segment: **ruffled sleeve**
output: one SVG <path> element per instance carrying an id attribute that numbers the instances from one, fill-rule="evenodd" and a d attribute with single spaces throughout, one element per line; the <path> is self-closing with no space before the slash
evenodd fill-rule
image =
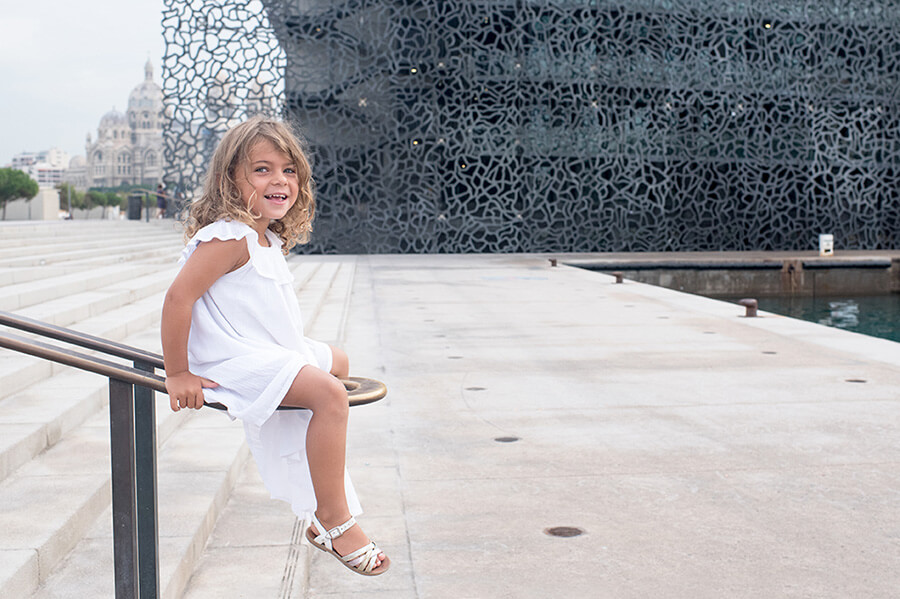
<path id="1" fill-rule="evenodd" d="M 276 234 L 266 229 L 265 233 L 270 246 L 266 248 L 259 245 L 258 236 L 255 230 L 248 225 L 238 221 L 220 220 L 203 227 L 189 240 L 178 261 L 178 265 L 182 266 L 201 243 L 217 239 L 224 241 L 245 239 L 250 257 L 249 262 L 259 275 L 283 284 L 292 282 L 294 278 L 287 265 L 281 252 L 282 243 Z"/>

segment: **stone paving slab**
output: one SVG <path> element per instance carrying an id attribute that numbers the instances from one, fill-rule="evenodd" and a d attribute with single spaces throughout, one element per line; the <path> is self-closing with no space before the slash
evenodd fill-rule
<path id="1" fill-rule="evenodd" d="M 232 494 L 210 538 L 208 545 L 184 595 L 185 599 L 219 599 L 224 596 L 250 599 L 260 597 L 302 597 L 306 586 L 306 564 L 309 548 L 301 544 L 302 527 L 286 503 L 271 500 L 251 459 L 246 464 Z M 243 564 L 252 564 L 253 575 L 248 574 Z"/>
<path id="2" fill-rule="evenodd" d="M 39 565 L 38 554 L 35 550 L 0 549 L 0 596 L 7 597 L 26 597 L 34 588 L 33 581 L 39 577 Z"/>

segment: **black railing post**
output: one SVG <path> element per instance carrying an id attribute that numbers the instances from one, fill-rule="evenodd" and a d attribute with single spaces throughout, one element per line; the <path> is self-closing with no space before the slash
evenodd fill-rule
<path id="1" fill-rule="evenodd" d="M 134 408 L 134 385 L 110 378 L 109 383 L 109 402 L 111 463 L 113 543 L 114 555 L 115 595 L 116 599 L 138 599 L 137 540 L 137 521 L 135 497 Z"/>
<path id="2" fill-rule="evenodd" d="M 156 462 L 156 414 L 153 390 L 142 386 L 136 386 L 134 390 L 135 448 L 136 501 L 137 513 L 137 552 L 139 576 L 139 587 L 141 599 L 159 598 L 158 506 Z M 136 359 L 133 366 L 139 370 L 154 372 L 154 365 Z"/>

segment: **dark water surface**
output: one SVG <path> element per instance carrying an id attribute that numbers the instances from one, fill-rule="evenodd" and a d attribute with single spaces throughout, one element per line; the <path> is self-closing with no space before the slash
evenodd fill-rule
<path id="1" fill-rule="evenodd" d="M 890 295 L 839 297 L 800 297 L 758 298 L 759 309 L 782 315 L 900 342 L 900 295 Z"/>

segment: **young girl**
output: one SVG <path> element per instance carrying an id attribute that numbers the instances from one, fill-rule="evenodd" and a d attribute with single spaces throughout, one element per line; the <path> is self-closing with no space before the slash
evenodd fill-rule
<path id="1" fill-rule="evenodd" d="M 215 150 L 201 197 L 190 206 L 186 236 L 190 238 L 179 262 L 183 266 L 165 296 L 161 329 L 167 387 L 172 409 L 201 408 L 205 399 L 226 404 L 230 416 L 242 419 L 247 439 L 263 480 L 274 498 L 289 501 L 296 516 L 313 521 L 305 534 L 314 546 L 339 558 L 343 564 L 361 574 L 376 575 L 387 571 L 391 561 L 370 541 L 352 517 L 362 511 L 345 470 L 345 446 L 349 410 L 347 392 L 337 377 L 347 377 L 350 366 L 345 352 L 305 337 L 299 308 L 284 255 L 295 243 L 308 241 L 315 206 L 309 162 L 293 134 L 284 123 L 257 116 L 228 131 Z M 275 411 L 279 405 L 309 409 Z"/>

